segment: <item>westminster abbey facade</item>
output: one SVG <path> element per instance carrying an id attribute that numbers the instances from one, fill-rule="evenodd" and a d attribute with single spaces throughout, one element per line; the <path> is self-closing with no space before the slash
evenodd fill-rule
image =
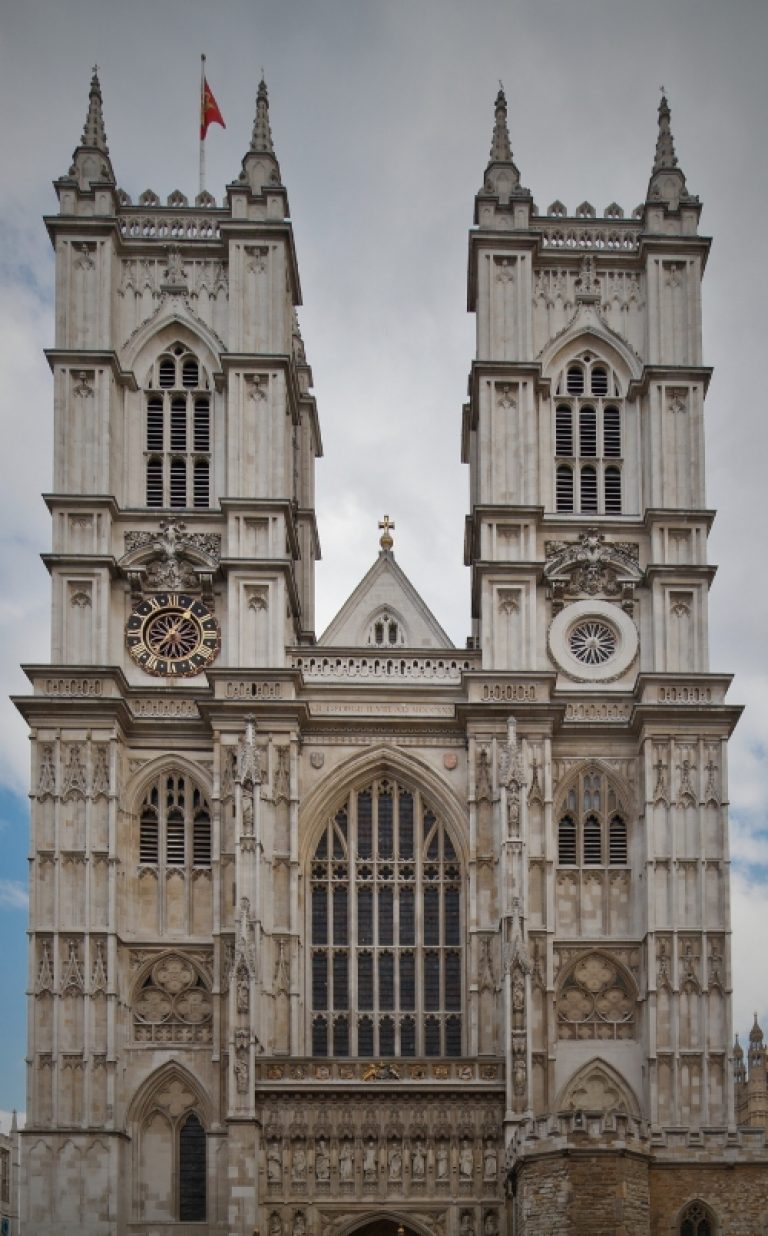
<path id="1" fill-rule="evenodd" d="M 763 1129 L 736 1127 L 731 1042 L 726 746 L 740 709 L 726 701 L 729 677 L 708 667 L 709 512 L 705 503 L 700 291 L 709 244 L 674 152 L 666 99 L 644 205 L 537 209 L 513 161 L 502 92 L 469 240 L 469 303 L 478 325 L 462 434 L 470 486 L 464 557 L 471 570 L 472 638 L 457 649 L 397 564 L 388 516 L 372 567 L 322 636 L 314 635 L 314 464 L 322 449 L 311 375 L 295 313 L 301 294 L 292 230 L 262 82 L 250 146 L 221 206 L 210 194 L 130 197 L 116 186 L 94 74 L 85 129 L 47 224 L 56 256 L 55 447 L 50 568 L 53 614 L 51 663 L 27 667 L 31 692 L 16 701 L 32 732 L 29 1095 L 22 1156 L 22 1229 L 37 1236 L 349 1236 L 503 1236 L 763 1233 L 768 1213 L 768 1169 Z"/>

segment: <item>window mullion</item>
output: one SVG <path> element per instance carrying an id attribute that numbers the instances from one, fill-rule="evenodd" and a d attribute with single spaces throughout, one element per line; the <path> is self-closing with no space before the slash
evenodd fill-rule
<path id="1" fill-rule="evenodd" d="M 393 880 L 392 885 L 392 938 L 394 1005 L 394 1039 L 395 1055 L 400 1056 L 401 995 L 400 990 L 400 907 L 399 903 L 400 881 L 400 840 L 399 817 L 400 799 L 399 786 L 393 785 L 392 828 L 393 832 L 392 861 Z"/>
<path id="2" fill-rule="evenodd" d="M 423 874 L 423 855 L 425 842 L 423 818 L 424 807 L 421 795 L 418 791 L 414 794 L 414 848 L 415 864 L 414 905 L 415 927 L 414 940 L 416 997 L 414 1015 L 416 1019 L 416 1054 L 421 1057 L 425 1054 L 424 1031 L 424 933 L 423 910 L 424 879 Z"/>
<path id="3" fill-rule="evenodd" d="M 358 960 L 359 954 L 357 900 L 357 793 L 350 792 L 347 805 L 348 816 L 347 835 L 347 897 L 349 930 L 347 952 L 349 995 L 349 1056 L 357 1056 L 358 1030 Z"/>
<path id="4" fill-rule="evenodd" d="M 373 1014 L 374 1036 L 374 1055 L 380 1055 L 380 988 L 379 911 L 379 864 L 378 859 L 379 837 L 378 817 L 379 813 L 379 784 L 375 782 L 372 791 L 371 814 L 371 864 L 373 876 L 372 883 L 372 944 L 371 948 L 373 965 Z"/>

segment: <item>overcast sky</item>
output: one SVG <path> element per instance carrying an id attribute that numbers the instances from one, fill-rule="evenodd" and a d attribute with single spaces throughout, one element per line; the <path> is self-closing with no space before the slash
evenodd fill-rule
<path id="1" fill-rule="evenodd" d="M 766 412 L 759 373 L 765 357 L 768 229 L 760 220 L 768 198 L 763 129 L 768 108 L 768 5 L 762 0 L 508 0 L 504 3 L 458 0 L 131 0 L 24 0 L 0 17 L 2 284 L 0 288 L 0 404 L 5 444 L 0 506 L 0 696 L 25 689 L 17 664 L 48 658 L 48 581 L 37 555 L 50 544 L 49 518 L 38 495 L 51 487 L 51 380 L 41 349 L 52 344 L 52 258 L 40 217 L 57 209 L 50 181 L 66 171 L 84 124 L 91 65 L 99 62 L 109 147 L 118 182 L 134 199 L 149 186 L 164 198 L 177 187 L 193 199 L 197 189 L 199 54 L 207 52 L 208 78 L 228 125 L 208 132 L 207 187 L 218 199 L 237 173 L 250 136 L 261 66 L 269 86 L 273 134 L 294 220 L 304 301 L 301 323 L 318 399 L 325 455 L 318 465 L 318 518 L 324 558 L 318 569 L 318 630 L 322 630 L 375 557 L 381 515 L 396 519 L 396 557 L 456 643 L 463 644 L 469 629 L 469 576 L 461 561 L 468 478 L 460 460 L 460 411 L 473 349 L 473 321 L 466 312 L 466 235 L 488 154 L 497 81 L 505 82 L 515 160 L 541 211 L 558 197 L 571 209 L 587 198 L 600 212 L 614 199 L 629 213 L 644 198 L 655 145 L 659 85 L 667 86 L 679 164 L 703 202 L 702 231 L 715 239 L 704 285 L 705 363 L 716 367 L 707 403 L 708 503 L 720 511 L 709 545 L 719 571 L 711 592 L 712 669 L 736 672 L 730 699 L 749 706 L 731 745 L 735 1026 L 745 1033 L 755 1009 L 768 1021 L 768 972 L 764 942 L 768 885 L 766 602 L 765 540 Z M 22 1105 L 24 872 L 28 746 L 23 722 L 0 698 L 0 928 L 4 936 L 0 981 L 17 1002 L 0 1030 L 0 1106 Z"/>

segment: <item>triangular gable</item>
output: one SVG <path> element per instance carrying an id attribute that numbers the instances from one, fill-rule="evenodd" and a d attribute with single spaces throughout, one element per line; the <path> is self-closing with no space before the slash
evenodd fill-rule
<path id="1" fill-rule="evenodd" d="M 361 581 L 318 640 L 318 645 L 353 648 L 362 647 L 393 652 L 400 648 L 454 648 L 453 644 L 430 610 L 396 562 L 391 551 L 383 550 L 374 564 Z"/>

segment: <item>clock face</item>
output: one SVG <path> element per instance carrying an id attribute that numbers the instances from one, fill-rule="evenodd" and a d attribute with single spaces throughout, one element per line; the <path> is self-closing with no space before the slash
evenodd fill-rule
<path id="1" fill-rule="evenodd" d="M 220 651 L 221 642 L 219 625 L 215 617 L 204 603 L 186 594 L 174 593 L 161 593 L 144 600 L 135 606 L 126 624 L 126 644 L 133 659 L 145 672 L 158 676 L 191 676 L 199 673 L 212 663 Z"/>

